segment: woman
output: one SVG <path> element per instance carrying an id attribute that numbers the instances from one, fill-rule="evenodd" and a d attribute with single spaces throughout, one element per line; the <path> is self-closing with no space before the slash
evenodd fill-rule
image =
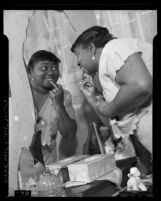
<path id="1" fill-rule="evenodd" d="M 103 92 L 103 96 L 98 98 L 95 94 L 95 90 L 93 82 L 91 79 L 82 81 L 80 85 L 80 89 L 88 101 L 98 114 L 110 121 L 115 137 L 132 134 L 136 134 L 140 142 L 152 153 L 152 105 L 151 101 L 152 95 L 152 85 L 151 66 L 150 62 L 151 60 L 152 50 L 149 46 L 137 39 L 131 38 L 122 38 L 118 39 L 112 36 L 106 28 L 98 26 L 94 26 L 83 32 L 76 40 L 72 46 L 71 50 L 77 57 L 78 65 L 82 68 L 84 72 L 93 77 L 98 72 L 99 76 L 99 80 L 101 84 Z"/>
<path id="2" fill-rule="evenodd" d="M 35 108 L 36 123 L 35 127 L 35 131 L 30 148 L 30 153 L 26 148 L 22 150 L 20 161 L 20 167 L 23 178 L 24 175 L 24 180 L 30 179 L 27 177 L 28 173 L 27 172 L 32 162 L 31 153 L 34 160 L 35 168 L 37 168 L 37 173 L 39 173 L 45 169 L 41 166 L 44 165 L 50 164 L 60 159 L 57 155 L 57 151 L 56 140 L 58 132 L 60 133 L 61 137 L 60 146 L 60 150 L 59 150 L 63 157 L 67 157 L 73 155 L 76 147 L 76 135 L 77 127 L 76 122 L 74 119 L 74 111 L 72 106 L 71 97 L 70 93 L 63 89 L 61 85 L 57 84 L 58 79 L 60 76 L 59 65 L 60 61 L 53 53 L 43 50 L 35 52 L 31 57 L 28 66 L 29 79 L 32 91 Z"/>

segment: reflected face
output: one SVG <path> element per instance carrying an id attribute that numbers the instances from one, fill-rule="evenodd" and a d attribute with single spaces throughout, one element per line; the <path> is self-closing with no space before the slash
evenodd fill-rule
<path id="1" fill-rule="evenodd" d="M 35 63 L 33 69 L 31 71 L 31 75 L 33 79 L 34 85 L 35 86 L 46 89 L 47 90 L 51 90 L 53 87 L 49 81 L 50 80 L 55 83 L 57 82 L 60 74 L 59 71 L 59 63 L 57 63 L 46 60 L 47 61 L 39 61 Z"/>
<path id="2" fill-rule="evenodd" d="M 94 61 L 92 59 L 92 54 L 89 48 L 84 48 L 80 45 L 76 47 L 74 51 L 74 52 L 77 57 L 77 65 L 80 66 L 80 67 L 83 71 L 89 75 L 95 74 L 96 73 L 95 64 L 94 66 Z"/>

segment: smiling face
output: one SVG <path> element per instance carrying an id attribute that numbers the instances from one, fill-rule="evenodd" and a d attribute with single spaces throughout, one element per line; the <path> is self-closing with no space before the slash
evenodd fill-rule
<path id="1" fill-rule="evenodd" d="M 58 62 L 54 62 L 46 60 L 44 61 L 37 61 L 34 65 L 34 66 L 31 71 L 31 75 L 32 79 L 30 80 L 33 80 L 32 83 L 31 83 L 34 88 L 36 87 L 40 89 L 43 89 L 48 91 L 52 89 L 53 89 L 53 87 L 49 81 L 50 80 L 55 83 L 57 82 L 60 74 L 59 71 L 59 64 Z"/>
<path id="2" fill-rule="evenodd" d="M 76 47 L 74 51 L 74 52 L 77 57 L 77 63 L 83 71 L 89 75 L 91 75 L 95 74 L 97 70 L 95 62 L 92 59 L 93 54 L 91 49 L 89 47 L 85 48 L 84 48 L 80 45 Z"/>

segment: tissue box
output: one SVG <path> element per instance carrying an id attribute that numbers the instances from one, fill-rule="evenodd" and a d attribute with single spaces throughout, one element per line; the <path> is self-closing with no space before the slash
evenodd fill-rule
<path id="1" fill-rule="evenodd" d="M 89 183 L 109 172 L 115 168 L 116 168 L 116 162 L 115 164 L 114 154 L 97 154 L 92 156 L 91 156 L 84 159 L 76 162 L 72 164 L 67 165 L 70 181 L 80 181 Z"/>
<path id="2" fill-rule="evenodd" d="M 69 177 L 67 165 L 75 162 L 88 157 L 90 155 L 74 155 L 76 156 L 69 157 L 59 161 L 53 163 L 48 165 L 46 165 L 46 169 L 50 171 L 50 173 L 59 175 L 60 179 L 61 179 L 62 183 L 64 183 L 68 181 L 69 181 Z"/>

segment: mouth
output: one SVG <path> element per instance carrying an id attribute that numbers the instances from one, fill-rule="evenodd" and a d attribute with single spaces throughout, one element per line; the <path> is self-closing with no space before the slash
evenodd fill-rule
<path id="1" fill-rule="evenodd" d="M 52 78 L 46 78 L 45 81 L 45 86 L 49 89 L 51 90 L 56 87 L 54 85 L 56 84 L 56 80 Z"/>
<path id="2" fill-rule="evenodd" d="M 88 74 L 84 71 L 83 70 L 82 78 L 83 80 L 91 78 L 90 77 L 90 75 Z"/>
<path id="3" fill-rule="evenodd" d="M 46 78 L 46 80 L 51 81 L 55 80 L 52 78 Z"/>
<path id="4" fill-rule="evenodd" d="M 57 77 L 48 77 L 44 80 L 55 82 L 57 81 Z"/>
<path id="5" fill-rule="evenodd" d="M 47 85 L 51 87 L 53 87 L 53 83 L 54 84 L 58 81 L 56 79 L 52 78 L 46 78 L 45 80 Z"/>
<path id="6" fill-rule="evenodd" d="M 84 71 L 84 67 L 81 65 L 79 65 L 80 70 L 83 71 Z"/>
<path id="7" fill-rule="evenodd" d="M 80 64 L 80 68 L 83 74 L 90 75 L 88 71 L 89 70 L 87 70 L 82 66 Z"/>

